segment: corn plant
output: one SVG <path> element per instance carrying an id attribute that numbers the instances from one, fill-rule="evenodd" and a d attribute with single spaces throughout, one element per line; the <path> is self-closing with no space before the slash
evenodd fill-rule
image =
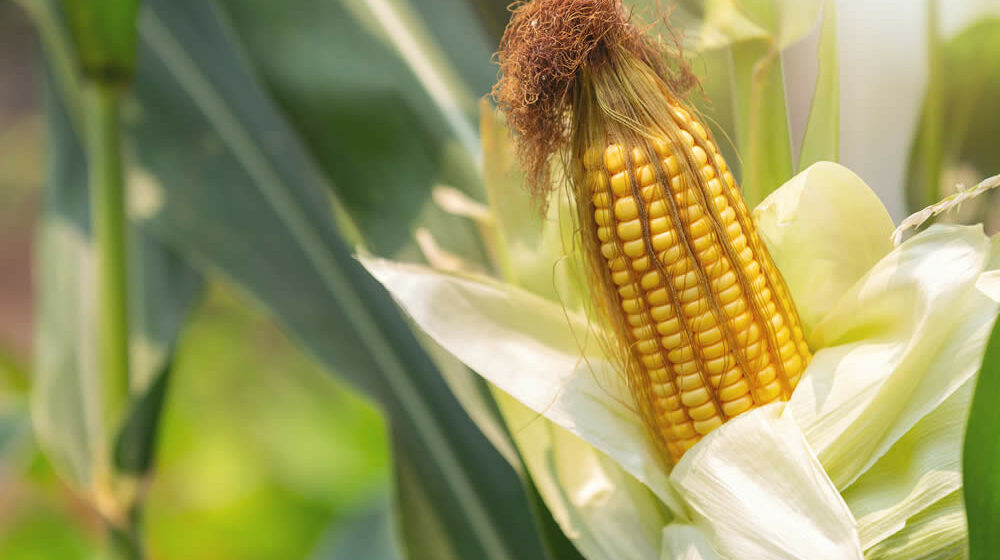
<path id="1" fill-rule="evenodd" d="M 984 205 L 1000 167 L 991 153 L 985 91 L 996 73 L 978 71 L 971 52 L 994 41 L 995 22 L 983 19 L 952 37 L 938 27 L 938 6 L 929 2 L 926 100 L 914 134 L 906 189 L 914 215 L 899 228 L 865 180 L 841 165 L 841 123 L 837 2 L 678 2 L 666 17 L 660 4 L 611 0 L 533 0 L 509 12 L 505 2 L 97 0 L 18 0 L 36 24 L 44 57 L 48 164 L 38 248 L 39 323 L 31 411 L 36 436 L 62 476 L 100 517 L 110 558 L 153 558 L 143 526 L 146 492 L 155 475 L 157 436 L 179 338 L 210 279 L 223 277 L 258 303 L 321 365 L 377 405 L 388 426 L 394 476 L 391 505 L 374 504 L 332 552 L 335 558 L 488 559 L 862 558 L 987 557 L 994 546 L 996 422 L 992 396 L 999 351 L 990 337 L 1000 297 L 992 240 L 978 227 L 939 223 L 902 237 L 960 203 Z M 784 58 L 805 43 L 815 64 L 802 126 L 791 127 Z M 980 187 L 948 196 L 954 169 L 965 169 Z M 985 206 L 955 221 L 984 220 Z"/>

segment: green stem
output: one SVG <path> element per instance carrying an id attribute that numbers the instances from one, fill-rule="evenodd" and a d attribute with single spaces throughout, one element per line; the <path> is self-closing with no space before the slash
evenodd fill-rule
<path id="1" fill-rule="evenodd" d="M 139 528 L 140 524 L 138 515 L 133 515 L 129 520 L 127 528 L 121 528 L 109 524 L 106 529 L 107 533 L 108 545 L 106 551 L 108 560 L 143 560 L 145 556 Z"/>
<path id="2" fill-rule="evenodd" d="M 119 429 L 129 390 L 128 330 L 126 236 L 126 222 L 121 152 L 119 105 L 120 89 L 113 85 L 94 83 L 87 88 L 85 96 L 88 140 L 87 144 L 93 233 L 96 245 L 98 285 L 99 353 L 102 393 L 102 416 L 109 442 L 113 441 Z"/>

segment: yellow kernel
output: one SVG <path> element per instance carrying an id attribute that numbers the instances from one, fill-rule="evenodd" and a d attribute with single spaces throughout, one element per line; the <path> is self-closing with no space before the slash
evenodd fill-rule
<path id="1" fill-rule="evenodd" d="M 607 148 L 605 152 L 605 164 L 609 172 L 613 173 L 618 171 L 624 169 L 625 163 L 624 154 L 621 147 L 617 145 L 612 145 Z"/>
<path id="2" fill-rule="evenodd" d="M 675 289 L 681 290 L 693 287 L 698 284 L 698 272 L 693 270 L 683 274 L 675 276 L 673 281 Z"/>
<path id="3" fill-rule="evenodd" d="M 747 394 L 735 400 L 724 402 L 722 406 L 724 412 L 726 416 L 731 418 L 748 410 L 752 407 L 754 401 L 751 395 Z"/>
<path id="4" fill-rule="evenodd" d="M 682 129 L 678 132 L 683 142 L 689 146 L 694 146 L 695 144 L 693 136 L 687 131 Z"/>
<path id="5" fill-rule="evenodd" d="M 708 219 L 701 217 L 699 213 L 698 219 L 689 225 L 690 236 L 695 239 L 705 236 L 711 229 L 711 225 Z M 696 206 L 690 206 L 691 209 L 697 208 L 700 212 L 700 207 Z"/>
<path id="6" fill-rule="evenodd" d="M 702 354 L 706 360 L 709 359 L 718 358 L 723 356 L 728 352 L 727 343 L 723 340 L 719 341 L 702 349 Z"/>
<path id="7" fill-rule="evenodd" d="M 626 170 L 622 171 L 612 176 L 610 180 L 611 189 L 615 196 L 619 197 L 630 196 L 631 194 L 631 187 Z"/>
<path id="8" fill-rule="evenodd" d="M 650 339 L 648 340 L 642 340 L 637 343 L 637 348 L 641 354 L 651 354 L 659 350 L 659 341 L 655 339 Z"/>
<path id="9" fill-rule="evenodd" d="M 722 373 L 726 370 L 728 363 L 727 357 L 718 358 L 706 361 L 706 369 L 710 375 L 718 375 Z"/>
<path id="10" fill-rule="evenodd" d="M 648 213 L 649 218 L 651 219 L 663 217 L 668 215 L 668 208 L 666 200 L 655 200 L 649 204 Z"/>
<path id="11" fill-rule="evenodd" d="M 592 198 L 594 206 L 600 208 L 605 208 L 610 206 L 611 197 L 608 193 L 604 192 L 599 192 L 594 194 Z"/>
<path id="12" fill-rule="evenodd" d="M 696 300 L 700 298 L 701 291 L 699 287 L 696 286 L 679 292 L 678 297 L 681 303 L 689 303 Z"/>
<path id="13" fill-rule="evenodd" d="M 634 197 L 628 196 L 617 200 L 614 205 L 614 215 L 621 221 L 632 220 L 638 217 L 638 207 Z"/>
<path id="14" fill-rule="evenodd" d="M 657 287 L 661 285 L 659 273 L 655 270 L 647 273 L 642 276 L 640 280 L 640 284 L 644 290 L 650 290 Z"/>
<path id="15" fill-rule="evenodd" d="M 777 380 L 761 388 L 757 392 L 757 397 L 761 404 L 771 402 L 780 396 L 781 391 L 781 387 Z M 682 396 L 682 403 L 683 401 L 683 394 Z"/>
<path id="16" fill-rule="evenodd" d="M 662 354 L 658 353 L 653 353 L 655 354 L 642 355 L 641 360 L 646 367 L 654 369 L 662 367 L 664 363 Z"/>
<path id="17" fill-rule="evenodd" d="M 683 405 L 689 408 L 697 406 L 702 404 L 709 400 L 710 396 L 707 388 L 700 386 L 699 388 L 688 391 L 681 392 L 681 401 Z"/>
<path id="18" fill-rule="evenodd" d="M 703 299 L 699 299 L 697 300 L 682 306 L 684 314 L 689 317 L 694 317 L 701 314 L 710 308 L 708 302 Z"/>
<path id="19" fill-rule="evenodd" d="M 653 393 L 658 397 L 668 397 L 674 395 L 675 393 L 674 387 L 672 383 L 656 383 L 652 385 Z M 661 377 L 666 375 L 666 371 L 661 369 L 659 370 L 654 370 L 658 373 L 663 372 L 655 377 Z M 654 377 L 654 371 L 650 370 L 651 377 Z"/>
<path id="20" fill-rule="evenodd" d="M 776 369 L 772 363 L 766 367 L 760 370 L 757 375 L 756 379 L 756 383 L 762 385 L 766 385 L 770 383 L 775 379 L 776 375 Z"/>
<path id="21" fill-rule="evenodd" d="M 698 421 L 704 421 L 716 415 L 717 413 L 713 402 L 707 402 L 699 406 L 689 409 L 688 412 L 689 417 L 696 422 L 696 427 Z"/>
<path id="22" fill-rule="evenodd" d="M 658 321 L 656 327 L 657 332 L 662 335 L 669 335 L 680 331 L 680 324 L 679 320 L 675 315 L 669 319 Z"/>
<path id="23" fill-rule="evenodd" d="M 711 328 L 698 333 L 697 332 L 696 338 L 698 343 L 704 345 L 714 344 L 722 340 L 723 335 L 721 329 L 717 326 Z M 722 373 L 723 369 L 713 373 Z"/>
<path id="24" fill-rule="evenodd" d="M 722 222 L 727 224 L 734 223 L 739 223 L 736 219 L 736 214 L 732 207 L 728 205 L 728 201 L 727 200 L 725 208 L 720 208 L 719 215 Z"/>
<path id="25" fill-rule="evenodd" d="M 745 331 L 750 327 L 752 319 L 751 315 L 746 312 L 746 302 L 741 298 L 736 301 L 723 307 L 725 314 L 730 317 L 729 322 L 730 328 L 732 332 L 737 333 L 737 341 L 739 342 L 741 338 L 746 339 Z"/>
<path id="26" fill-rule="evenodd" d="M 669 296 L 665 288 L 659 288 L 652 291 L 646 296 L 648 301 L 651 306 L 663 306 L 669 302 Z"/>
<path id="27" fill-rule="evenodd" d="M 644 201 L 649 202 L 659 199 L 663 196 L 660 183 L 654 183 L 641 188 L 641 195 Z"/>
<path id="28" fill-rule="evenodd" d="M 710 310 L 694 318 L 691 323 L 692 329 L 695 331 L 704 331 L 715 327 L 717 323 L 713 312 Z"/>
<path id="29" fill-rule="evenodd" d="M 721 426 L 723 421 L 719 416 L 714 416 L 702 421 L 694 421 L 694 427 L 695 431 L 703 435 L 707 434 Z"/>
<path id="30" fill-rule="evenodd" d="M 607 242 L 611 240 L 611 229 L 607 227 L 597 227 L 597 232 L 598 238 L 602 243 Z"/>
<path id="31" fill-rule="evenodd" d="M 629 284 L 621 286 L 617 289 L 622 298 L 627 299 L 632 299 L 637 297 L 637 290 L 635 284 Z"/>
<path id="32" fill-rule="evenodd" d="M 634 165 L 637 166 L 641 166 L 647 162 L 646 150 L 639 148 L 634 148 L 631 153 Z"/>
<path id="33" fill-rule="evenodd" d="M 597 209 L 594 214 L 596 223 L 600 226 L 608 226 L 612 224 L 612 212 L 608 209 Z"/>
<path id="34" fill-rule="evenodd" d="M 644 326 L 634 327 L 632 330 L 633 334 L 637 340 L 644 340 L 653 338 L 654 334 L 653 328 L 649 325 L 642 325 Z"/>
<path id="35" fill-rule="evenodd" d="M 703 235 L 694 239 L 693 247 L 696 252 L 700 252 L 705 250 L 709 248 L 716 243 L 714 236 L 710 235 Z"/>
<path id="36" fill-rule="evenodd" d="M 728 402 L 736 400 L 749 392 L 749 386 L 745 379 L 740 379 L 734 383 L 728 385 L 721 388 L 718 393 L 719 399 L 724 402 Z"/>
<path id="37" fill-rule="evenodd" d="M 609 264 L 612 271 L 619 271 L 624 270 L 628 267 L 628 262 L 626 258 L 621 256 L 617 256 L 610 260 Z"/>
<path id="38" fill-rule="evenodd" d="M 724 305 L 734 302 L 741 294 L 741 288 L 739 284 L 734 284 L 728 288 L 717 293 L 717 297 L 720 304 Z"/>
<path id="39" fill-rule="evenodd" d="M 776 341 L 778 345 L 783 345 L 789 342 L 791 338 L 791 333 L 787 327 L 783 327 L 778 329 L 775 335 Z M 794 351 L 794 347 L 788 351 L 789 353 Z M 782 351 L 784 355 L 784 347 L 782 347 Z M 774 316 L 780 316 L 779 314 Z"/>
<path id="40" fill-rule="evenodd" d="M 638 219 L 623 222 L 618 224 L 617 231 L 620 238 L 625 241 L 634 240 L 640 238 L 643 232 L 641 221 Z"/>
<path id="41" fill-rule="evenodd" d="M 798 354 L 794 354 L 786 359 L 783 363 L 784 363 L 786 372 L 799 372 L 802 366 L 802 357 Z"/>
<path id="42" fill-rule="evenodd" d="M 708 161 L 708 154 L 699 146 L 694 146 L 692 149 L 692 154 L 694 161 L 697 165 L 701 166 L 705 165 Z"/>
<path id="43" fill-rule="evenodd" d="M 661 156 L 665 156 L 670 154 L 669 144 L 662 138 L 654 138 L 652 141 L 652 145 L 656 153 Z"/>
<path id="44" fill-rule="evenodd" d="M 714 197 L 716 197 L 722 193 L 722 185 L 718 178 L 714 178 L 706 183 L 706 187 L 709 193 Z M 721 207 L 717 201 L 717 207 Z M 725 200 L 724 196 L 722 200 Z"/>
<path id="45" fill-rule="evenodd" d="M 626 270 L 612 273 L 612 280 L 615 285 L 621 286 L 630 283 L 632 276 L 630 272 Z"/>
<path id="46" fill-rule="evenodd" d="M 674 177 L 678 175 L 680 170 L 679 165 L 677 158 L 672 155 L 667 157 L 662 160 L 663 166 L 665 170 L 668 177 Z"/>
<path id="47" fill-rule="evenodd" d="M 674 230 L 667 230 L 651 236 L 651 243 L 655 252 L 663 251 L 673 246 L 676 240 Z"/>
<path id="48" fill-rule="evenodd" d="M 637 169 L 636 172 L 638 178 L 638 182 L 641 187 L 646 187 L 655 183 L 657 179 L 654 167 L 649 165 L 644 165 Z"/>
<path id="49" fill-rule="evenodd" d="M 677 439 L 684 440 L 694 438 L 695 432 L 692 423 L 689 421 L 682 423 L 676 424 L 671 427 L 671 435 Z"/>
<path id="50" fill-rule="evenodd" d="M 736 283 L 737 279 L 736 274 L 731 270 L 712 281 L 712 287 L 717 291 L 727 289 Z"/>
<path id="51" fill-rule="evenodd" d="M 676 317 L 676 314 L 672 305 L 664 305 L 662 304 L 654 306 L 649 309 L 649 314 L 654 321 L 663 322 Z M 662 291 L 666 294 L 665 290 L 662 289 L 657 291 Z"/>
<path id="52" fill-rule="evenodd" d="M 696 120 L 691 120 L 689 126 L 694 132 L 697 136 L 704 140 L 708 140 L 708 136 L 706 131 L 702 125 Z"/>
<path id="53" fill-rule="evenodd" d="M 694 356 L 693 350 L 688 344 L 679 348 L 669 351 L 667 355 L 668 360 L 675 364 L 678 364 L 692 360 Z"/>
<path id="54" fill-rule="evenodd" d="M 695 360 L 687 360 L 689 361 L 682 362 L 678 364 L 674 364 L 673 369 L 676 375 L 680 376 L 693 374 L 699 372 L 699 362 Z"/>
<path id="55" fill-rule="evenodd" d="M 678 440 L 674 442 L 674 446 L 680 450 L 681 455 L 692 447 L 698 442 L 700 438 L 696 437 L 686 439 L 682 440 Z"/>
<path id="56" fill-rule="evenodd" d="M 661 262 L 666 265 L 669 265 L 674 263 L 680 258 L 681 254 L 681 247 L 675 244 L 666 250 L 661 253 Z"/>
<path id="57" fill-rule="evenodd" d="M 630 299 L 622 299 L 622 307 L 624 311 L 628 314 L 635 314 L 640 312 L 642 308 L 639 298 L 632 298 Z"/>
<path id="58" fill-rule="evenodd" d="M 603 256 L 607 259 L 611 259 L 618 255 L 618 249 L 614 242 L 608 242 L 601 245 L 601 251 Z"/>
<path id="59" fill-rule="evenodd" d="M 640 272 L 644 271 L 649 268 L 650 258 L 646 255 L 644 255 L 632 261 L 632 267 L 634 271 Z"/>
<path id="60" fill-rule="evenodd" d="M 671 350 L 680 346 L 683 341 L 683 337 L 681 332 L 677 332 L 660 338 L 662 346 L 668 350 Z"/>
<path id="61" fill-rule="evenodd" d="M 622 244 L 622 251 L 628 256 L 632 258 L 637 258 L 644 255 L 646 250 L 644 239 L 636 239 Z"/>

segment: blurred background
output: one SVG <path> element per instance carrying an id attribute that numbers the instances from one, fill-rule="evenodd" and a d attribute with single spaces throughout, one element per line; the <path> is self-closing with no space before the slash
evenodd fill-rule
<path id="1" fill-rule="evenodd" d="M 183 333 L 161 428 L 157 475 L 150 491 L 147 525 L 152 557 L 182 559 L 324 559 L 336 556 L 342 523 L 368 515 L 368 504 L 388 491 L 388 451 L 382 418 L 372 406 L 324 371 L 285 337 L 273 321 L 233 286 L 213 278 Z M 33 246 L 45 167 L 45 126 L 42 111 L 42 77 L 36 33 L 23 9 L 12 2 L 0 2 L 0 557 L 6 560 L 98 558 L 102 527 L 91 507 L 56 475 L 35 441 L 25 417 L 31 373 L 33 329 Z"/>
<path id="2" fill-rule="evenodd" d="M 368 538 L 389 540 L 377 510 L 391 492 L 391 453 L 383 418 L 373 405 L 317 362 L 279 328 L 266 302 L 226 274 L 209 274 L 178 340 L 158 444 L 156 473 L 149 493 L 146 520 L 151 556 L 158 559 L 340 559 L 358 521 L 372 532 Z M 413 69 L 439 61 L 392 58 L 400 37 L 389 35 L 416 20 L 388 20 L 380 2 L 343 2 L 245 3 L 223 2 L 224 24 L 231 26 L 264 85 L 335 185 L 339 196 L 376 252 L 419 259 L 419 252 L 407 235 L 418 224 L 434 221 L 443 232 L 463 231 L 468 235 L 441 235 L 455 254 L 481 256 L 481 245 L 426 199 L 431 184 L 461 184 L 474 164 L 455 152 L 478 147 L 475 128 L 458 123 L 434 94 L 444 85 L 414 79 Z M 86 501 L 59 477 L 38 446 L 26 416 L 35 360 L 35 240 L 46 168 L 45 76 L 35 27 L 20 3 L 0 2 L 0 559 L 95 558 L 102 535 L 101 523 Z M 897 222 L 915 209 L 905 186 L 913 184 L 929 74 L 928 5 L 922 2 L 845 0 L 837 2 L 838 50 L 840 56 L 841 160 L 875 188 Z M 447 83 L 473 101 L 486 93 L 496 72 L 487 62 L 504 24 L 504 1 L 459 3 L 482 24 L 478 29 L 452 23 L 468 15 L 431 0 L 402 13 L 423 19 L 424 25 L 410 28 L 419 42 L 430 29 L 455 73 L 461 84 Z M 967 31 L 972 23 L 989 22 L 974 42 L 981 71 L 970 72 L 972 83 L 956 80 L 950 99 L 977 87 L 980 94 L 965 104 L 975 107 L 998 80 L 1000 49 L 979 50 L 995 29 L 999 2 L 973 0 L 940 6 L 940 32 L 947 41 Z M 1000 156 L 975 149 L 975 136 L 990 133 L 998 115 L 995 107 L 971 126 L 948 133 L 949 155 L 940 194 L 959 181 L 969 186 L 1000 171 Z M 783 58 L 793 140 L 802 137 L 815 82 L 818 29 L 784 49 Z M 339 33 L 371 33 L 371 50 L 333 50 Z M 947 63 L 958 69 L 969 46 L 958 42 Z M 394 93 L 419 83 L 431 96 Z M 327 137 L 330 127 L 351 131 L 346 140 Z M 380 213 L 375 209 L 395 196 L 394 213 Z M 126 108 L 126 117 L 141 113 L 142 107 Z M 988 209 L 978 209 L 967 217 L 988 216 Z M 388 154 L 411 162 L 401 168 Z M 351 13 L 361 25 L 338 18 Z M 407 181 L 420 182 L 422 189 L 410 190 Z M 340 30 L 321 27 L 337 21 Z M 435 118 L 412 117 L 433 111 Z"/>

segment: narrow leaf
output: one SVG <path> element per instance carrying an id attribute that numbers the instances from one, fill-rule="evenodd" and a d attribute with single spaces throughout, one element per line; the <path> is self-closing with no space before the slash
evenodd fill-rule
<path id="1" fill-rule="evenodd" d="M 966 432 L 963 456 L 963 489 L 969 528 L 969 551 L 971 560 L 984 560 L 993 557 L 1000 544 L 1000 535 L 997 531 L 997 522 L 1000 518 L 1000 471 L 995 466 L 1000 463 L 1000 409 L 995 401 L 1000 392 L 1000 328 L 994 327 L 986 349 L 973 398 Z"/>
<path id="2" fill-rule="evenodd" d="M 737 147 L 742 159 L 742 186 L 749 206 L 754 207 L 793 175 L 792 154 L 780 54 L 774 44 L 766 40 L 755 40 L 738 43 L 731 46 L 731 71 Z"/>
<path id="3" fill-rule="evenodd" d="M 819 161 L 837 161 L 839 156 L 839 121 L 840 109 L 839 66 L 837 48 L 835 2 L 826 1 L 823 10 L 817 58 L 818 71 L 814 93 L 797 169 L 802 170 Z"/>
<path id="4" fill-rule="evenodd" d="M 528 504 L 516 474 L 464 412 L 386 293 L 360 267 L 343 242 L 330 212 L 328 180 L 253 76 L 244 56 L 212 6 L 198 1 L 163 1 L 150 2 L 142 18 L 143 34 L 135 93 L 126 112 L 136 163 L 130 171 L 153 201 L 143 212 L 142 228 L 156 239 L 182 252 L 190 262 L 226 274 L 268 307 L 317 357 L 380 401 L 390 418 L 398 461 L 409 466 L 414 476 L 401 479 L 408 496 L 418 496 L 426 511 L 438 515 L 444 545 L 458 558 L 545 558 Z M 406 548 L 413 558 L 438 557 L 410 542 Z M 404 526 L 414 526 L 425 518 L 405 515 Z"/>

